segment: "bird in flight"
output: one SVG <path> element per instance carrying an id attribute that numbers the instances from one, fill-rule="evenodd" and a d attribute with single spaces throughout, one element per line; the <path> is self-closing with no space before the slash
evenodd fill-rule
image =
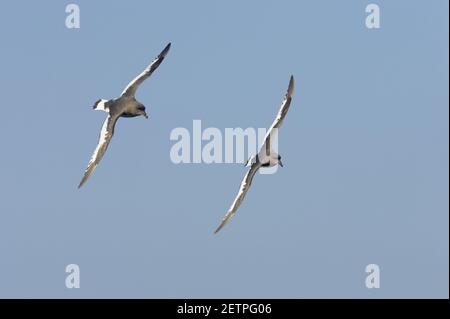
<path id="1" fill-rule="evenodd" d="M 171 44 L 170 42 L 156 58 L 152 61 L 148 67 L 128 84 L 119 97 L 110 100 L 100 99 L 95 102 L 93 109 L 103 111 L 108 114 L 102 126 L 97 147 L 96 147 L 92 156 L 84 173 L 84 175 L 78 187 L 79 188 L 84 184 L 93 172 L 105 153 L 112 138 L 114 133 L 114 128 L 117 121 L 120 117 L 131 117 L 142 116 L 148 118 L 144 105 L 136 100 L 135 95 L 137 89 L 160 65 L 169 51 Z"/>
<path id="2" fill-rule="evenodd" d="M 222 220 L 221 224 L 217 228 L 214 233 L 219 232 L 232 217 L 242 202 L 252 182 L 253 178 L 260 167 L 271 167 L 277 165 L 283 166 L 280 155 L 274 151 L 271 146 L 271 140 L 275 135 L 288 111 L 292 100 L 294 88 L 294 78 L 291 76 L 288 89 L 282 103 L 279 111 L 274 121 L 268 131 L 265 137 L 264 142 L 256 156 L 252 156 L 247 162 L 245 166 L 250 167 L 243 179 L 241 183 L 239 191 L 231 206 Z"/>

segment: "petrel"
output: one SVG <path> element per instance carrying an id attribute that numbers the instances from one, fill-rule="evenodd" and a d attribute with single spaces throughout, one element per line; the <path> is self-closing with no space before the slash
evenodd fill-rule
<path id="1" fill-rule="evenodd" d="M 147 68 L 129 83 L 119 97 L 110 100 L 100 99 L 95 102 L 93 109 L 106 112 L 108 115 L 103 124 L 100 134 L 98 144 L 89 162 L 78 188 L 82 186 L 93 172 L 105 153 L 112 138 L 114 133 L 114 128 L 117 121 L 120 117 L 130 117 L 143 116 L 148 119 L 145 106 L 143 104 L 136 100 L 135 95 L 137 89 L 158 67 L 162 62 L 169 51 L 171 44 L 170 42 L 163 50 L 150 64 Z"/>
<path id="2" fill-rule="evenodd" d="M 242 202 L 252 182 L 253 178 L 260 167 L 271 167 L 277 165 L 283 166 L 280 155 L 274 151 L 271 146 L 271 139 L 277 131 L 287 113 L 292 100 L 294 88 L 294 79 L 291 75 L 288 88 L 278 113 L 274 121 L 268 131 L 265 137 L 264 142 L 257 155 L 250 158 L 245 165 L 250 168 L 242 180 L 239 191 L 236 197 L 221 223 L 215 231 L 214 233 L 219 232 L 232 217 Z"/>

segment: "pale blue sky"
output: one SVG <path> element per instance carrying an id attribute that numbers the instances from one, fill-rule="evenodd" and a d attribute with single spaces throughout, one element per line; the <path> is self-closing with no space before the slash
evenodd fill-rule
<path id="1" fill-rule="evenodd" d="M 448 1 L 372 1 L 381 7 L 381 30 L 370 30 L 365 27 L 365 8 L 369 1 L 201 1 L 71 1 L 81 6 L 81 30 L 70 30 L 65 27 L 65 1 L 16 1 L 3 3 L 0 11 L 2 122 L 0 129 L 1 156 L 0 209 L 0 297 L 131 297 L 160 298 L 215 297 L 338 298 L 448 297 L 449 268 L 448 143 L 448 63 Z M 216 237 L 212 233 L 233 200 L 246 169 L 240 164 L 204 164 L 174 165 L 170 160 L 170 131 L 176 127 L 191 128 L 193 119 L 201 119 L 204 127 L 269 127 L 275 115 L 291 74 L 296 78 L 296 96 L 280 132 L 280 150 L 285 166 L 273 175 L 258 175 L 234 219 Z M 76 188 L 96 143 L 105 114 L 90 109 L 95 99 L 117 97 L 125 86 L 170 40 L 173 48 L 159 69 L 140 88 L 136 96 L 148 107 L 150 118 L 120 119 L 110 148 L 94 174 L 81 191 Z M 366 264 L 377 263 L 381 269 L 381 288 L 369 290 L 364 286 Z M 65 289 L 66 264 L 77 263 L 81 269 L 81 289 Z"/>

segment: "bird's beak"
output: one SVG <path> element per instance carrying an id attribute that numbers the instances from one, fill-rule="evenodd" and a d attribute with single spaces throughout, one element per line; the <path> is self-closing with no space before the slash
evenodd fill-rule
<path id="1" fill-rule="evenodd" d="M 282 161 L 280 160 L 279 159 L 278 164 L 282 167 L 284 167 Z"/>

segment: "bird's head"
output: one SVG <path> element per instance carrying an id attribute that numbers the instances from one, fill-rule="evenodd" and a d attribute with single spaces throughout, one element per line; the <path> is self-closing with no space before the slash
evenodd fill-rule
<path id="1" fill-rule="evenodd" d="M 107 111 L 108 104 L 108 100 L 104 99 L 100 99 L 96 101 L 92 107 L 95 110 Z"/>
<path id="2" fill-rule="evenodd" d="M 145 106 L 142 104 L 141 103 L 138 107 L 139 114 L 143 116 L 147 119 L 148 119 L 148 116 L 145 110 L 146 110 Z"/>

